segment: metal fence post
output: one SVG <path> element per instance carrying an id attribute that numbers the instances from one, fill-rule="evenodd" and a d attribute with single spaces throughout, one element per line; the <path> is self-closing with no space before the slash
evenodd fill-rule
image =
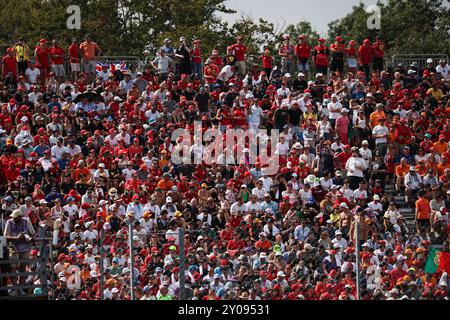
<path id="1" fill-rule="evenodd" d="M 133 222 L 129 221 L 129 249 L 130 269 L 130 284 L 131 296 L 131 300 L 135 300 L 134 283 L 134 278 L 133 280 L 134 274 L 134 261 L 133 242 L 133 228 L 132 223 Z"/>
<path id="2" fill-rule="evenodd" d="M 40 283 L 42 287 L 43 293 L 44 296 L 45 294 L 48 298 L 48 269 L 47 271 L 48 253 L 45 244 L 46 232 L 44 227 L 40 227 L 39 230 L 39 235 L 40 247 L 39 245 L 40 253 L 40 258 L 39 271 Z"/>
<path id="3" fill-rule="evenodd" d="M 360 267 L 359 269 L 360 260 L 359 239 L 359 221 L 356 221 L 356 234 L 355 238 L 356 246 L 356 284 L 357 296 L 357 300 L 361 300 L 360 291 Z"/>
<path id="4" fill-rule="evenodd" d="M 104 231 L 102 230 L 100 230 L 100 235 L 98 243 L 98 248 L 100 256 L 100 287 L 101 299 L 103 302 L 104 298 L 104 261 L 103 263 L 104 258 L 103 253 L 103 249 L 102 244 L 103 246 L 103 241 Z"/>
<path id="5" fill-rule="evenodd" d="M 184 228 L 179 228 L 179 251 L 180 249 L 179 255 L 180 259 L 179 264 L 179 281 L 180 283 L 179 296 L 178 300 L 184 300 L 186 299 L 185 294 L 185 242 L 184 235 L 185 231 Z"/>

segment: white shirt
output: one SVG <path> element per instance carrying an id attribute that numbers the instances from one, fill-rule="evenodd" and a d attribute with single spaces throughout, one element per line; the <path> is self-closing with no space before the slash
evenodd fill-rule
<path id="1" fill-rule="evenodd" d="M 256 187 L 252 189 L 252 194 L 256 196 L 258 200 L 263 200 L 264 196 L 264 195 L 266 192 L 264 188 L 259 189 Z"/>
<path id="2" fill-rule="evenodd" d="M 364 176 L 364 170 L 366 170 L 367 169 L 365 159 L 361 158 L 350 157 L 347 161 L 346 165 L 346 169 L 348 172 L 347 176 L 354 176 L 363 178 Z"/>
<path id="3" fill-rule="evenodd" d="M 329 119 L 334 120 L 335 120 L 339 117 L 341 113 L 342 105 L 340 102 L 331 102 L 327 105 L 327 109 L 328 109 L 330 113 L 329 115 Z"/>
<path id="4" fill-rule="evenodd" d="M 39 69 L 37 68 L 36 67 L 33 71 L 31 68 L 27 68 L 25 72 L 25 74 L 28 78 L 29 80 L 32 84 L 36 83 L 36 80 L 38 76 L 40 76 L 41 73 Z"/>
<path id="5" fill-rule="evenodd" d="M 367 198 L 367 191 L 365 190 L 360 190 L 359 188 L 355 190 L 354 191 L 354 197 L 355 199 L 359 199 L 361 196 L 362 194 L 366 200 Z"/>
<path id="6" fill-rule="evenodd" d="M 62 147 L 58 147 L 58 145 L 54 145 L 51 149 L 51 155 L 56 158 L 60 158 L 62 154 L 66 149 L 67 148 L 63 145 Z"/>
<path id="7" fill-rule="evenodd" d="M 384 137 L 382 138 L 376 138 L 375 140 L 376 144 L 383 143 L 387 143 L 387 136 L 389 132 L 388 128 L 385 126 L 378 125 L 373 128 L 372 133 L 374 135 L 384 135 Z"/>
<path id="8" fill-rule="evenodd" d="M 372 158 L 372 152 L 369 148 L 363 149 L 365 148 L 360 148 L 359 151 L 360 154 L 365 161 L 368 169 L 370 161 Z"/>
<path id="9" fill-rule="evenodd" d="M 449 73 L 450 67 L 447 63 L 443 68 L 441 65 L 438 65 L 436 68 L 436 72 L 441 74 L 443 78 L 447 78 L 449 77 Z"/>
<path id="10" fill-rule="evenodd" d="M 241 206 L 239 203 L 240 202 L 236 202 L 232 204 L 230 208 L 230 212 L 233 213 L 243 212 L 247 212 L 247 208 L 244 202 Z"/>
<path id="11" fill-rule="evenodd" d="M 263 178 L 259 178 L 262 180 L 263 184 L 263 188 L 265 192 L 269 192 L 270 190 L 270 188 L 273 183 L 273 179 L 269 177 L 266 178 L 262 177 Z"/>
<path id="12" fill-rule="evenodd" d="M 263 112 L 262 108 L 257 105 L 253 105 L 251 108 L 251 114 L 249 117 L 249 122 L 256 124 L 254 125 L 258 124 L 259 126 L 261 119 L 261 115 Z"/>

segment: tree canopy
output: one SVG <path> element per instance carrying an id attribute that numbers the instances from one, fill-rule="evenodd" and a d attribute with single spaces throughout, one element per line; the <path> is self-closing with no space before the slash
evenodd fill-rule
<path id="1" fill-rule="evenodd" d="M 387 52 L 389 54 L 401 53 L 405 54 L 440 53 L 448 54 L 450 50 L 450 7 L 445 4 L 443 0 L 388 0 L 386 4 L 379 1 L 377 5 L 381 8 L 381 30 L 369 30 L 367 27 L 367 19 L 373 14 L 366 12 L 364 4 L 361 3 L 353 8 L 352 12 L 341 19 L 334 21 L 329 24 L 329 38 L 332 39 L 338 35 L 343 36 L 345 40 L 353 39 L 360 42 L 366 38 L 373 40 L 378 34 L 386 44 Z"/>
<path id="2" fill-rule="evenodd" d="M 143 1 L 121 0 L 79 0 L 76 4 L 81 8 L 81 30 L 69 30 L 65 24 L 69 16 L 65 10 L 72 4 L 73 0 L 24 0 L 18 1 L 0 0 L 0 47 L 12 45 L 19 37 L 25 38 L 31 47 L 41 38 L 58 39 L 63 46 L 68 46 L 72 37 L 83 38 L 87 33 L 100 44 L 105 55 L 135 55 L 141 57 L 148 53 L 152 54 L 162 43 L 164 38 L 171 38 L 175 46 L 180 36 L 184 36 L 190 41 L 201 38 L 204 51 L 209 52 L 214 48 L 224 51 L 237 35 L 242 35 L 249 47 L 249 54 L 255 54 L 266 48 L 274 49 L 276 43 L 282 42 L 282 34 L 289 34 L 294 43 L 300 34 L 306 34 L 312 43 L 316 43 L 319 36 L 308 21 L 301 21 L 294 25 L 289 25 L 283 30 L 266 20 L 260 18 L 255 21 L 249 17 L 243 16 L 231 25 L 221 19 L 219 13 L 231 14 L 236 12 L 227 7 L 224 0 L 149 0 Z M 366 23 L 371 14 L 366 12 L 363 3 L 357 6 L 346 16 L 329 24 L 329 41 L 337 35 L 343 36 L 345 40 L 355 39 L 360 42 L 367 37 L 373 40 L 378 33 L 386 43 L 388 53 L 448 53 L 450 44 L 450 8 L 444 4 L 442 0 L 388 0 L 386 4 L 378 3 L 381 9 L 381 30 L 368 30 Z"/>

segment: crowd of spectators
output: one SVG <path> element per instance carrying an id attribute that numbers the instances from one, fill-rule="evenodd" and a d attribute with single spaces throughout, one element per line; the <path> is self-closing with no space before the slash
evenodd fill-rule
<path id="1" fill-rule="evenodd" d="M 302 35 L 295 45 L 287 35 L 278 49 L 279 65 L 268 48 L 259 56 L 260 63 L 248 67 L 245 40 L 240 37 L 224 51 L 202 52 L 200 39 L 193 41 L 192 47 L 183 36 L 176 46 L 167 38 L 154 59 L 144 70 L 126 71 L 106 65 L 97 68 L 102 46 L 87 37 L 79 45 L 76 38 L 68 49 L 61 48 L 55 39 L 51 46 L 42 38 L 32 52 L 23 38 L 9 48 L 2 60 L 2 81 L 0 85 L 0 177 L 2 244 L 3 258 L 33 259 L 36 263 L 2 266 L 2 271 L 34 271 L 38 269 L 39 244 L 34 239 L 42 227 L 53 244 L 52 298 L 62 300 L 131 299 L 130 282 L 134 283 L 136 300 L 170 300 L 180 298 L 180 229 L 184 229 L 186 300 L 357 300 L 356 273 L 359 269 L 361 300 L 441 300 L 449 298 L 447 272 L 425 273 L 424 267 L 431 246 L 449 253 L 450 167 L 450 137 L 449 66 L 446 61 L 427 61 L 426 68 L 414 63 L 384 69 L 384 44 L 380 38 L 366 40 L 361 44 L 338 37 L 328 46 L 323 38 L 313 45 Z M 280 160 L 277 174 L 266 173 L 267 163 L 249 161 L 248 141 L 241 141 L 245 156 L 233 165 L 218 158 L 210 164 L 174 163 L 171 153 L 183 140 L 171 138 L 177 128 L 193 133 L 195 121 L 201 121 L 203 129 L 229 130 L 233 128 L 280 131 L 280 140 L 269 153 Z M 39 276 L 0 278 L 6 284 L 39 284 Z M 397 197 L 414 211 L 410 218 L 401 215 Z M 32 290 L 9 290 L 8 295 L 41 294 L 39 288 Z M 191 147 L 191 156 L 206 153 L 202 144 Z M 134 257 L 133 270 L 128 259 L 131 249 Z M 65 69 L 64 59 L 70 59 L 70 70 Z M 132 248 L 127 242 L 131 224 Z M 357 246 L 360 265 L 356 266 Z"/>

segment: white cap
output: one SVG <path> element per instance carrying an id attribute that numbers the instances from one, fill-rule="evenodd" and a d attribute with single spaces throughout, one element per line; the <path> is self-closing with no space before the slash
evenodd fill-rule
<path id="1" fill-rule="evenodd" d="M 166 197 L 166 202 L 172 202 L 172 197 L 168 196 L 170 197 Z"/>
<path id="2" fill-rule="evenodd" d="M 343 108 L 341 111 L 341 113 L 347 113 L 350 111 L 346 108 Z"/>
<path id="3" fill-rule="evenodd" d="M 23 122 L 24 122 L 28 121 L 28 117 L 24 116 L 21 118 L 22 123 Z"/>
<path id="4" fill-rule="evenodd" d="M 338 229 L 335 233 L 336 237 L 338 235 L 342 235 L 342 232 L 339 230 Z"/>
<path id="5" fill-rule="evenodd" d="M 367 140 L 363 140 L 362 143 L 362 145 L 368 145 L 369 144 Z"/>
<path id="6" fill-rule="evenodd" d="M 380 199 L 379 195 L 375 194 L 373 197 L 373 199 L 379 201 Z"/>
<path id="7" fill-rule="evenodd" d="M 279 271 L 278 273 L 277 271 L 277 277 L 286 277 L 285 273 L 283 271 Z"/>
<path id="8" fill-rule="evenodd" d="M 343 208 L 348 208 L 348 205 L 344 202 L 340 204 L 340 207 Z"/>
<path id="9" fill-rule="evenodd" d="M 98 277 L 97 272 L 93 270 L 93 271 L 90 272 L 90 276 L 94 278 Z"/>
<path id="10" fill-rule="evenodd" d="M 305 74 L 301 72 L 298 74 L 298 77 L 305 76 Z"/>
<path id="11" fill-rule="evenodd" d="M 286 73 L 284 76 L 288 78 L 292 77 L 291 76 L 291 74 L 290 73 Z"/>
<path id="12" fill-rule="evenodd" d="M 433 63 L 433 59 L 429 58 L 427 60 L 427 65 L 429 63 Z"/>
<path id="13" fill-rule="evenodd" d="M 253 94 L 249 93 L 245 96 L 245 99 L 249 99 L 254 98 Z"/>

